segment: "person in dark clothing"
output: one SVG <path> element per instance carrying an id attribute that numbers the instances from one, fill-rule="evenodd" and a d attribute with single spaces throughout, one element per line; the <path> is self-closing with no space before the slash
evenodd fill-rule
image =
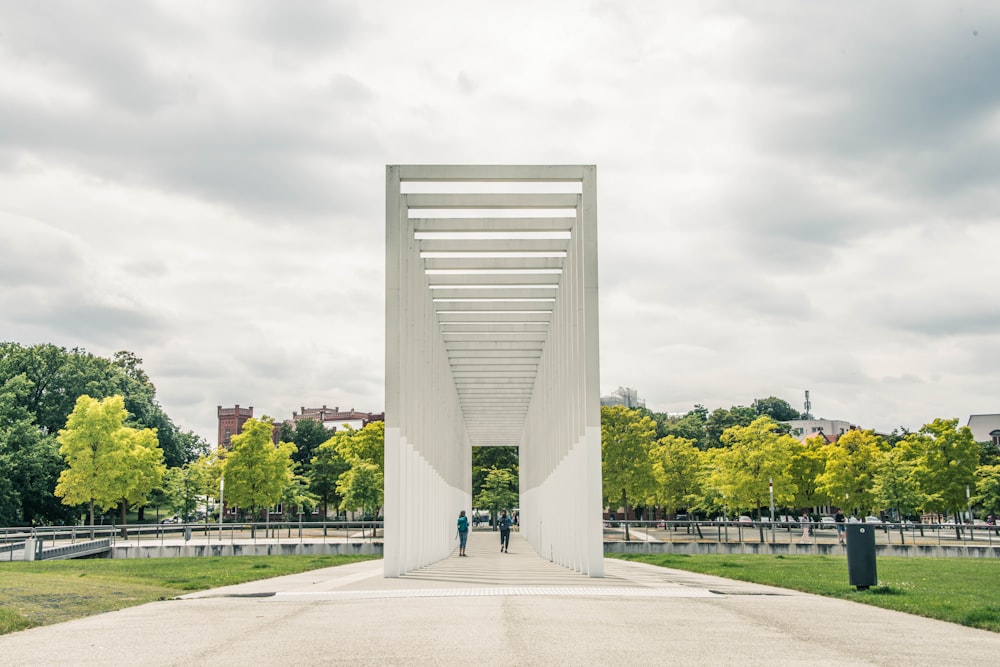
<path id="1" fill-rule="evenodd" d="M 838 541 L 839 544 L 846 544 L 846 519 L 841 509 L 837 509 L 834 519 L 836 525 Z"/>
<path id="2" fill-rule="evenodd" d="M 511 526 L 511 520 L 506 510 L 502 510 L 497 523 L 500 533 L 500 551 L 509 553 L 509 545 Z"/>

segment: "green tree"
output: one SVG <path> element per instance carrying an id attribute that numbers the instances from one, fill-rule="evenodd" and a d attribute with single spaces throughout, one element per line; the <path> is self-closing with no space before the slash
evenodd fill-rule
<path id="1" fill-rule="evenodd" d="M 931 512 L 953 512 L 957 518 L 967 504 L 967 491 L 975 482 L 975 473 L 979 462 L 980 448 L 967 426 L 957 427 L 958 419 L 936 419 L 929 424 L 925 424 L 918 432 L 910 434 L 900 445 L 914 465 L 913 470 L 921 492 L 925 496 L 924 509 Z"/>
<path id="2" fill-rule="evenodd" d="M 758 415 L 771 417 L 774 421 L 785 421 L 798 419 L 801 414 L 785 400 L 771 396 L 763 399 L 759 398 L 754 400 L 752 407 Z"/>
<path id="3" fill-rule="evenodd" d="M 650 457 L 650 451 L 656 431 L 654 420 L 638 411 L 617 405 L 601 407 L 603 493 L 607 504 L 613 510 L 620 501 L 627 521 L 629 517 L 629 498 L 640 501 L 650 496 L 655 483 Z M 626 522 L 626 540 L 630 539 L 628 526 Z"/>
<path id="4" fill-rule="evenodd" d="M 208 471 L 199 458 L 199 461 L 192 462 L 179 467 L 168 468 L 164 476 L 163 485 L 164 493 L 168 507 L 185 521 L 189 521 L 196 511 L 200 500 L 204 496 L 211 490 L 208 485 Z"/>
<path id="5" fill-rule="evenodd" d="M 515 491 L 519 490 L 519 459 L 517 446 L 478 446 L 472 448 L 472 498 L 478 497 L 488 474 L 493 468 L 509 470 L 513 474 Z"/>
<path id="6" fill-rule="evenodd" d="M 977 506 L 981 507 L 984 511 L 997 517 L 1000 513 L 1000 465 L 992 465 L 988 466 L 980 466 L 976 472 L 976 478 L 975 495 L 972 500 Z"/>
<path id="7" fill-rule="evenodd" d="M 362 429 L 356 430 L 349 426 L 344 427 L 343 432 L 347 433 L 348 437 L 337 440 L 341 456 L 352 465 L 358 460 L 370 462 L 375 465 L 380 472 L 384 472 L 384 421 L 373 421 L 365 425 Z"/>
<path id="8" fill-rule="evenodd" d="M 148 429 L 139 430 L 124 426 L 127 415 L 122 396 L 114 396 L 99 400 L 83 395 L 76 402 L 76 406 L 66 422 L 66 428 L 59 431 L 60 452 L 69 466 L 60 474 L 55 493 L 68 505 L 87 504 L 91 526 L 94 522 L 94 508 L 109 509 L 117 504 L 141 501 L 159 482 L 163 472 L 162 453 L 156 443 L 155 433 Z"/>
<path id="9" fill-rule="evenodd" d="M 276 446 L 272 440 L 273 424 L 269 416 L 261 419 L 251 418 L 246 421 L 241 433 L 232 437 L 232 448 L 224 461 L 225 489 L 225 499 L 227 503 L 249 510 L 253 514 L 262 510 L 266 512 L 269 508 L 279 502 L 286 487 L 292 481 L 294 464 L 291 457 L 296 448 L 293 443 L 279 442 Z"/>
<path id="10" fill-rule="evenodd" d="M 708 416 L 708 410 L 698 403 L 692 410 L 680 417 L 671 417 L 662 413 L 654 413 L 653 417 L 657 425 L 656 440 L 671 436 L 691 441 L 698 449 L 706 449 L 706 423 Z"/>
<path id="11" fill-rule="evenodd" d="M 107 487 L 108 493 L 117 493 L 121 524 L 125 527 L 128 507 L 133 505 L 141 507 L 145 505 L 152 490 L 158 487 L 161 482 L 165 469 L 162 452 L 153 429 L 133 429 L 125 426 L 117 436 L 120 440 L 120 452 L 117 457 L 117 465 Z"/>
<path id="12" fill-rule="evenodd" d="M 500 510 L 506 509 L 511 513 L 518 503 L 517 480 L 510 469 L 494 467 L 487 471 L 480 493 L 474 497 L 475 506 L 489 509 L 492 516 L 497 517 Z"/>
<path id="13" fill-rule="evenodd" d="M 758 510 L 769 505 L 770 499 L 769 483 L 773 481 L 776 504 L 786 505 L 794 500 L 796 490 L 791 479 L 789 465 L 799 443 L 789 435 L 780 433 L 776 428 L 776 423 L 770 417 L 759 417 L 746 426 L 733 426 L 725 430 L 721 437 L 723 448 L 713 453 L 711 459 L 712 469 L 709 475 L 709 482 L 725 500 L 728 507 L 738 511 Z"/>
<path id="14" fill-rule="evenodd" d="M 650 452 L 654 481 L 653 500 L 668 513 L 673 514 L 680 508 L 689 508 L 695 506 L 702 495 L 701 483 L 703 462 L 700 451 L 691 440 L 670 436 L 666 436 L 656 441 Z"/>
<path id="15" fill-rule="evenodd" d="M 343 458 L 338 447 L 338 439 L 350 437 L 350 433 L 346 431 L 339 431 L 316 448 L 307 476 L 310 482 L 310 488 L 317 497 L 322 509 L 323 520 L 327 520 L 329 516 L 329 509 L 331 504 L 338 509 L 343 497 L 337 491 L 337 484 L 339 479 L 350 467 L 349 463 Z"/>
<path id="16" fill-rule="evenodd" d="M 897 520 L 900 521 L 899 530 L 901 539 L 905 540 L 902 523 L 904 516 L 915 513 L 926 502 L 914 473 L 914 462 L 908 458 L 905 449 L 896 446 L 883 454 L 883 464 L 876 473 L 873 490 L 876 502 L 879 506 L 895 510 Z"/>
<path id="17" fill-rule="evenodd" d="M 384 422 L 369 422 L 359 431 L 348 426 L 344 428 L 344 436 L 336 439 L 337 452 L 351 467 L 339 477 L 336 488 L 342 499 L 340 505 L 340 509 L 353 511 L 360 510 L 374 519 L 378 517 L 384 499 Z"/>
<path id="18" fill-rule="evenodd" d="M 304 513 L 310 513 L 317 506 L 319 498 L 310 490 L 310 479 L 302 474 L 294 474 L 283 490 L 281 500 L 285 520 L 291 518 L 293 509 L 297 511 L 300 517 Z"/>
<path id="19" fill-rule="evenodd" d="M 705 424 L 706 438 L 706 448 L 712 448 L 724 446 L 722 435 L 726 429 L 736 426 L 749 426 L 758 416 L 754 408 L 743 406 L 734 406 L 728 409 L 719 408 L 713 411 L 707 416 Z"/>
<path id="20" fill-rule="evenodd" d="M 60 521 L 70 518 L 71 509 L 60 503 L 53 493 L 56 479 L 65 465 L 59 453 L 54 434 L 45 435 L 35 422 L 34 417 L 25 405 L 25 397 L 31 392 L 31 385 L 23 373 L 9 378 L 0 377 L 0 468 L 3 472 L 0 476 L 0 525 L 30 525 L 37 519 Z"/>
<path id="21" fill-rule="evenodd" d="M 789 477 L 795 494 L 791 503 L 796 508 L 811 508 L 826 504 L 829 500 L 829 496 L 820 489 L 819 476 L 825 471 L 826 461 L 824 446 L 826 442 L 822 437 L 808 438 L 805 443 L 793 448 L 793 452 L 789 467 Z"/>
<path id="22" fill-rule="evenodd" d="M 818 477 L 819 489 L 828 495 L 832 502 L 865 515 L 881 509 L 875 491 L 875 480 L 883 464 L 883 453 L 886 448 L 885 441 L 871 430 L 852 430 L 840 436 L 836 442 L 825 446 L 826 463 L 823 473 Z"/>
<path id="23" fill-rule="evenodd" d="M 360 510 L 364 516 L 370 516 L 373 520 L 377 518 L 384 499 L 384 473 L 377 465 L 369 461 L 359 459 L 352 462 L 350 469 L 343 473 L 338 482 L 338 493 L 342 495 L 341 509 L 351 511 Z"/>
<path id="24" fill-rule="evenodd" d="M 296 423 L 291 440 L 296 446 L 297 450 L 293 459 L 305 469 L 309 467 L 318 447 L 329 439 L 331 434 L 321 421 L 313 419 L 302 419 Z"/>

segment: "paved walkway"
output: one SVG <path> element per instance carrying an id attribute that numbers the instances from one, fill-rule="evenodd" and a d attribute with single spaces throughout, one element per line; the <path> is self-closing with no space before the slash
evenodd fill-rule
<path id="1" fill-rule="evenodd" d="M 0 665 L 385 665 L 641 665 L 662 664 L 757 665 L 996 665 L 1000 659 L 1000 635 L 853 603 L 719 578 L 607 559 L 604 579 L 587 578 L 540 559 L 516 532 L 512 537 L 510 554 L 500 554 L 495 533 L 473 532 L 466 559 L 455 556 L 399 579 L 383 579 L 381 561 L 371 561 L 186 595 L 179 598 L 0 637 Z"/>

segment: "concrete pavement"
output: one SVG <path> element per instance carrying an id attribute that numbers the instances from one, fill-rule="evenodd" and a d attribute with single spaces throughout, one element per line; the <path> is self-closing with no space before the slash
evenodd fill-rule
<path id="1" fill-rule="evenodd" d="M 628 665 L 673 664 L 746 665 L 995 665 L 1000 659 L 1000 635 L 853 603 L 708 576 L 607 559 L 603 579 L 584 577 L 539 558 L 516 532 L 512 537 L 510 554 L 500 554 L 496 533 L 472 532 L 467 558 L 453 557 L 396 580 L 382 578 L 382 561 L 371 561 L 190 594 L 179 598 L 0 637 L 0 665 L 302 665 L 355 664 L 420 665 Z"/>

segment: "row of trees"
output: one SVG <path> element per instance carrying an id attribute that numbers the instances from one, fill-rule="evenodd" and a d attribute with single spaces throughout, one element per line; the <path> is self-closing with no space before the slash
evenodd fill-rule
<path id="1" fill-rule="evenodd" d="M 69 522 L 76 518 L 77 509 L 63 503 L 55 492 L 60 476 L 67 466 L 59 451 L 58 432 L 65 427 L 79 397 L 86 395 L 96 399 L 121 396 L 126 416 L 122 424 L 137 431 L 152 430 L 166 467 L 182 466 L 207 451 L 207 443 L 192 432 L 182 432 L 165 413 L 156 399 L 155 387 L 141 367 L 141 360 L 129 351 L 116 352 L 111 359 L 96 356 L 78 348 L 70 350 L 48 344 L 25 346 L 10 342 L 0 342 L 0 525 L 22 525 Z"/>
<path id="2" fill-rule="evenodd" d="M 359 431 L 347 427 L 330 435 L 315 450 L 307 475 L 300 474 L 301 465 L 294 459 L 298 450 L 294 442 L 273 442 L 274 426 L 269 418 L 247 420 L 241 433 L 232 438 L 232 449 L 215 451 L 180 466 L 167 468 L 153 429 L 129 428 L 122 396 L 99 399 L 81 395 L 57 439 L 67 467 L 61 473 L 54 493 L 70 506 L 87 506 L 91 525 L 94 521 L 95 508 L 107 510 L 118 506 L 124 526 L 127 508 L 162 503 L 187 519 L 210 497 L 220 499 L 250 518 L 270 517 L 269 509 L 279 504 L 306 513 L 321 503 L 325 513 L 331 503 L 344 510 L 359 510 L 376 516 L 383 500 L 383 453 L 384 431 L 382 422 L 374 422 Z"/>
<path id="3" fill-rule="evenodd" d="M 712 515 L 760 511 L 770 505 L 771 483 L 778 508 L 810 508 L 836 506 L 861 515 L 891 510 L 900 516 L 922 513 L 961 513 L 969 504 L 994 515 L 1000 510 L 1000 461 L 991 443 L 976 443 L 968 427 L 958 427 L 958 420 L 936 419 L 915 432 L 882 437 L 872 431 L 851 430 L 831 444 L 821 435 L 800 442 L 770 415 L 756 416 L 745 425 L 729 425 L 718 434 L 719 446 L 705 447 L 705 440 L 664 433 L 664 429 L 648 411 L 617 406 L 602 408 L 603 481 L 606 507 L 643 510 L 655 507 L 670 515 L 681 509 Z M 668 429 L 700 422 L 697 412 L 668 422 Z"/>

